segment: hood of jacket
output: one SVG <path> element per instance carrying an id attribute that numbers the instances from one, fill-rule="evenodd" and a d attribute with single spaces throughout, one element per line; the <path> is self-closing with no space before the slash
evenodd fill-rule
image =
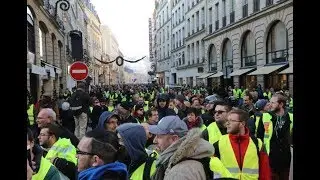
<path id="1" fill-rule="evenodd" d="M 105 129 L 104 125 L 106 121 L 107 122 L 108 122 L 112 116 L 117 116 L 116 114 L 106 111 L 105 111 L 100 115 L 98 125 L 97 127 L 100 129 Z M 119 117 L 118 118 L 119 120 Z"/>
<path id="2" fill-rule="evenodd" d="M 184 158 L 203 159 L 201 158 L 209 157 L 213 156 L 214 152 L 214 148 L 213 145 L 201 138 L 201 130 L 198 128 L 192 128 L 187 134 L 187 135 L 183 137 L 174 143 L 169 146 L 164 152 L 162 152 L 156 162 L 157 166 L 161 164 L 165 164 L 169 163 L 167 167 L 171 167 L 171 164 L 176 164 L 181 160 Z"/>
<path id="3" fill-rule="evenodd" d="M 131 162 L 135 162 L 142 158 L 146 158 L 147 154 L 145 150 L 145 146 L 147 141 L 146 133 L 142 125 L 135 123 L 126 123 L 117 127 L 117 131 L 120 135 L 124 143 L 126 149 L 131 159 Z"/>
<path id="4" fill-rule="evenodd" d="M 122 163 L 118 162 L 113 162 L 115 163 L 111 163 L 96 167 L 92 167 L 83 171 L 79 173 L 78 178 L 80 180 L 89 180 L 87 179 L 94 180 L 98 180 L 103 179 L 104 174 L 109 171 L 109 172 L 113 172 L 116 174 L 121 174 L 121 175 L 126 177 L 126 179 L 128 178 L 128 174 L 126 165 Z"/>

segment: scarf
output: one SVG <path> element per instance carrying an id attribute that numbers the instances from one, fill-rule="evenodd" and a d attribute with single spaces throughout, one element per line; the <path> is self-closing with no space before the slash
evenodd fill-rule
<path id="1" fill-rule="evenodd" d="M 201 122 L 199 117 L 196 117 L 196 120 L 193 122 L 189 122 L 187 119 L 187 125 L 188 129 L 191 129 L 195 127 L 200 127 L 200 122 Z"/>

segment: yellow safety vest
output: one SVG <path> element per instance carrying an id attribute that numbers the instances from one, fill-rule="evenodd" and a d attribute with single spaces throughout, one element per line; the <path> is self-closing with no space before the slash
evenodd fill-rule
<path id="1" fill-rule="evenodd" d="M 148 104 L 149 106 L 149 101 L 144 101 L 145 104 L 143 108 L 144 108 L 144 112 L 148 111 L 149 109 Z"/>
<path id="2" fill-rule="evenodd" d="M 114 110 L 114 106 L 108 106 L 108 111 L 111 112 Z"/>
<path id="3" fill-rule="evenodd" d="M 243 98 L 245 95 L 247 91 L 245 91 L 248 89 L 246 89 L 244 90 L 243 90 L 241 94 L 241 98 Z"/>
<path id="4" fill-rule="evenodd" d="M 130 180 L 141 180 L 143 179 L 145 164 L 147 163 L 144 163 L 138 167 L 132 174 L 130 178 Z M 156 170 L 156 166 L 155 161 L 153 161 L 150 171 L 150 177 L 154 174 Z"/>
<path id="5" fill-rule="evenodd" d="M 62 138 L 61 138 L 56 142 L 55 142 L 48 152 L 45 158 L 49 160 L 55 158 L 55 157 L 62 158 L 68 161 L 72 162 L 76 165 L 77 165 L 76 150 L 75 146 L 72 145 L 70 139 Z"/>
<path id="6" fill-rule="evenodd" d="M 207 128 L 208 133 L 208 137 L 210 144 L 213 144 L 219 140 L 219 139 L 222 135 L 219 128 L 218 127 L 216 123 L 217 122 L 214 122 L 210 124 Z"/>
<path id="7" fill-rule="evenodd" d="M 273 131 L 273 125 L 272 120 L 271 122 L 272 116 L 268 113 L 263 113 L 262 119 L 263 121 L 265 131 L 264 136 L 264 142 L 266 149 L 266 150 L 269 155 L 270 149 L 270 141 L 272 137 Z M 293 124 L 293 114 L 291 113 L 289 113 L 289 118 L 291 122 L 290 125 L 290 133 L 292 132 Z"/>
<path id="8" fill-rule="evenodd" d="M 289 108 L 293 108 L 293 98 L 290 98 Z"/>
<path id="9" fill-rule="evenodd" d="M 233 178 L 244 180 L 257 180 L 259 177 L 259 159 L 256 145 L 255 144 L 251 138 L 250 138 L 249 142 L 243 161 L 242 169 L 240 171 L 239 165 L 235 156 L 234 153 L 229 137 L 229 135 L 223 135 L 220 139 L 218 144 L 219 144 L 220 159 L 223 164 L 233 176 Z M 262 142 L 259 138 L 258 141 L 259 151 L 261 150 L 262 146 Z"/>
<path id="10" fill-rule="evenodd" d="M 123 102 L 127 101 L 126 96 L 122 96 L 122 98 L 121 102 Z"/>
<path id="11" fill-rule="evenodd" d="M 210 170 L 214 172 L 214 179 L 220 178 L 222 177 L 226 178 L 230 178 L 234 177 L 232 175 L 220 160 L 218 157 L 211 157 L 210 160 L 209 164 L 210 168 Z"/>
<path id="12" fill-rule="evenodd" d="M 204 131 L 207 127 L 203 124 L 202 124 L 200 128 L 201 131 Z"/>
<path id="13" fill-rule="evenodd" d="M 50 161 L 42 157 L 41 158 L 40 167 L 37 173 L 33 175 L 32 176 L 32 180 L 44 180 L 46 176 L 52 165 Z"/>
<path id="14" fill-rule="evenodd" d="M 114 95 L 109 95 L 109 99 L 112 100 L 114 99 Z"/>
<path id="15" fill-rule="evenodd" d="M 205 110 L 203 109 L 201 109 L 201 113 L 204 114 L 205 114 Z"/>
<path id="16" fill-rule="evenodd" d="M 255 136 L 257 136 L 258 124 L 259 126 L 260 119 L 261 117 L 260 116 L 256 116 L 255 123 L 255 128 L 256 126 L 255 131 Z M 251 117 L 253 120 L 254 116 L 254 115 L 252 115 Z"/>
<path id="17" fill-rule="evenodd" d="M 31 104 L 28 109 L 27 112 L 30 125 L 33 125 L 34 123 L 34 104 Z"/>
<path id="18" fill-rule="evenodd" d="M 93 107 L 91 106 L 88 108 L 90 109 L 90 113 L 92 113 Z"/>
<path id="19" fill-rule="evenodd" d="M 233 96 L 237 99 L 241 97 L 242 95 L 242 93 L 241 89 L 236 89 L 238 90 L 234 89 L 233 90 Z"/>

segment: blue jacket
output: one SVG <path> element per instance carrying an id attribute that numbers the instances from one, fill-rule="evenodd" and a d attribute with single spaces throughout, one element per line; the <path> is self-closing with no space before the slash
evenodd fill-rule
<path id="1" fill-rule="evenodd" d="M 118 162 L 113 162 L 115 163 L 111 163 L 96 167 L 92 167 L 83 171 L 80 172 L 78 176 L 78 180 L 98 180 L 102 179 L 106 176 L 114 178 L 124 177 L 119 179 L 128 179 L 128 174 L 126 165 L 122 163 Z"/>

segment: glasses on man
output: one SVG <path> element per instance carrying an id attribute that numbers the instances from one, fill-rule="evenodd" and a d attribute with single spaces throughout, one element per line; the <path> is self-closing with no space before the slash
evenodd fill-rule
<path id="1" fill-rule="evenodd" d="M 234 122 L 243 122 L 240 120 L 227 120 L 227 123 Z"/>
<path id="2" fill-rule="evenodd" d="M 48 134 L 40 133 L 39 136 L 51 136 Z"/>
<path id="3" fill-rule="evenodd" d="M 86 155 L 92 155 L 90 156 L 96 155 L 96 154 L 82 151 L 78 149 L 76 151 L 77 154 Z"/>
<path id="4" fill-rule="evenodd" d="M 217 114 L 221 114 L 227 111 L 223 111 L 219 110 L 218 111 L 214 111 L 215 115 L 217 112 Z"/>

